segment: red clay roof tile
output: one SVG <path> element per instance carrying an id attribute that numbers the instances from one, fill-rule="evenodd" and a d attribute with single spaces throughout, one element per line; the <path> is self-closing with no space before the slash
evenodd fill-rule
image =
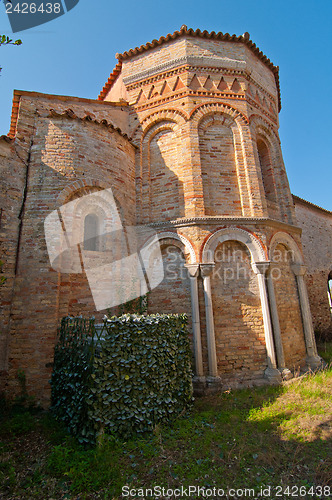
<path id="1" fill-rule="evenodd" d="M 122 66 L 122 62 L 120 61 L 119 61 L 108 79 L 98 97 L 98 100 L 104 100 L 109 90 L 110 89 L 117 78 L 121 71 Z"/>

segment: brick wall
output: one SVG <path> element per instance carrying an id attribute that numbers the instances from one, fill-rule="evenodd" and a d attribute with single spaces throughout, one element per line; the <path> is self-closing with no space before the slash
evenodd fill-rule
<path id="1" fill-rule="evenodd" d="M 291 268 L 292 258 L 291 253 L 282 244 L 276 246 L 273 257 L 276 267 L 273 273 L 273 278 L 279 319 L 282 343 L 283 345 L 286 367 L 293 371 L 297 369 L 299 366 L 303 366 L 306 352 L 305 346 L 303 329 L 296 278 Z"/>
<path id="2" fill-rule="evenodd" d="M 163 258 L 164 276 L 162 283 L 148 294 L 148 313 L 187 314 L 188 318 L 188 327 L 190 336 L 192 352 L 192 358 L 194 355 L 193 351 L 192 332 L 192 326 L 189 277 L 187 271 L 184 267 L 185 262 L 185 258 L 181 250 L 169 241 L 162 241 L 161 249 Z"/>
<path id="3" fill-rule="evenodd" d="M 207 128 L 201 125 L 199 129 L 199 140 L 204 200 L 205 204 L 205 215 L 242 215 L 240 195 L 233 143 L 234 140 L 232 131 L 226 117 L 214 115 Z M 219 189 L 215 188 L 219 185 Z"/>
<path id="4" fill-rule="evenodd" d="M 230 241 L 216 247 L 215 256 L 216 265 L 212 277 L 212 285 L 213 303 L 215 318 L 215 329 L 218 365 L 218 370 L 223 381 L 229 382 L 236 380 L 240 383 L 250 380 L 261 378 L 266 367 L 266 358 L 265 339 L 257 277 L 253 272 L 250 264 L 251 258 L 248 249 L 243 245 L 234 241 Z"/>
<path id="5" fill-rule="evenodd" d="M 157 133 L 150 142 L 149 147 L 149 174 L 148 182 L 143 187 L 149 190 L 149 201 L 150 209 L 149 220 L 150 222 L 174 219 L 184 216 L 184 192 L 183 183 L 181 180 L 182 175 L 181 168 L 181 160 L 179 152 L 180 141 L 175 132 L 168 128 L 171 124 L 165 124 L 165 129 Z"/>
<path id="6" fill-rule="evenodd" d="M 46 101 L 49 107 L 57 110 L 58 115 L 46 116 L 41 110 L 46 103 L 42 98 L 40 103 L 37 96 L 21 98 L 17 128 L 16 149 L 24 142 L 31 144 L 28 167 L 26 199 L 22 213 L 22 223 L 14 294 L 11 304 L 11 316 L 9 326 L 10 341 L 8 350 L 10 391 L 18 391 L 17 369 L 25 370 L 28 389 L 42 401 L 47 400 L 49 393 L 49 377 L 58 322 L 64 314 L 75 313 L 92 314 L 95 309 L 84 274 L 61 275 L 50 267 L 44 233 L 44 221 L 46 216 L 73 197 L 74 193 L 80 191 L 81 196 L 93 190 L 111 187 L 120 206 L 127 207 L 124 223 L 132 225 L 135 219 L 134 160 L 134 149 L 121 134 L 108 126 L 63 115 L 68 103 Z M 22 180 L 19 193 L 22 201 Z M 34 124 L 27 130 L 27 123 Z"/>
<path id="7" fill-rule="evenodd" d="M 6 371 L 8 367 L 8 335 L 9 321 L 12 302 L 15 279 L 16 256 L 18 247 L 18 241 L 20 230 L 20 214 L 22 206 L 25 185 L 26 165 L 28 154 L 26 147 L 16 147 L 13 142 L 0 139 L 0 191 L 1 195 L 0 210 L 0 259 L 2 262 L 0 277 L 4 277 L 5 281 L 0 287 L 0 372 Z"/>
<path id="8" fill-rule="evenodd" d="M 306 280 L 314 327 L 318 331 L 332 331 L 330 308 L 327 293 L 327 281 L 329 273 L 332 269 L 332 213 L 311 204 L 294 196 L 295 210 L 298 224 L 302 229 L 302 243 L 305 262 L 307 269 Z"/>

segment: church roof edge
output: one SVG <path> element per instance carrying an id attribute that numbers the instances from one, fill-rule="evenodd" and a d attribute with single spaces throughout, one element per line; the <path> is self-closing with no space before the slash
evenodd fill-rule
<path id="1" fill-rule="evenodd" d="M 70 101 L 74 102 L 78 102 L 93 103 L 98 105 L 102 104 L 110 106 L 121 107 L 127 106 L 127 102 L 117 102 L 103 101 L 94 99 L 82 98 L 74 96 L 69 96 L 49 94 L 32 91 L 18 90 L 15 89 L 13 93 L 13 100 L 11 117 L 10 130 L 8 136 L 11 140 L 15 137 L 16 132 L 17 118 L 18 120 L 19 103 L 22 96 L 33 98 L 40 98 L 52 100 L 58 100 L 66 102 Z"/>
<path id="2" fill-rule="evenodd" d="M 294 205 L 296 202 L 301 203 L 310 207 L 324 212 L 330 215 L 332 215 L 332 211 L 331 211 L 313 203 L 300 197 L 293 194 L 292 195 Z"/>
<path id="3" fill-rule="evenodd" d="M 281 110 L 280 84 L 279 81 L 279 67 L 274 65 L 270 60 L 256 45 L 250 38 L 248 31 L 242 35 L 238 36 L 234 34 L 224 33 L 220 32 L 216 33 L 215 31 L 209 32 L 206 30 L 202 31 L 198 29 L 195 30 L 191 28 L 188 29 L 186 25 L 182 25 L 181 29 L 171 34 L 170 33 L 165 37 L 163 36 L 145 44 L 116 55 L 119 62 L 110 76 L 103 89 L 99 95 L 98 99 L 103 100 L 119 74 L 121 70 L 122 61 L 130 58 L 168 42 L 172 41 L 183 36 L 187 36 L 231 42 L 240 43 L 244 43 L 273 73 L 275 78 L 278 95 L 278 109 Z"/>

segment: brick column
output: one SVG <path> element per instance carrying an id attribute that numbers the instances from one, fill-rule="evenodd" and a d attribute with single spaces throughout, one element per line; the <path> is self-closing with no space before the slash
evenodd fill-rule
<path id="1" fill-rule="evenodd" d="M 284 351 L 283 348 L 281 334 L 278 311 L 273 280 L 273 270 L 275 265 L 270 261 L 267 273 L 267 284 L 269 301 L 273 331 L 277 358 L 277 362 L 278 368 L 282 375 L 283 379 L 288 379 L 292 378 L 292 373 L 285 365 Z"/>
<path id="2" fill-rule="evenodd" d="M 187 268 L 190 280 L 191 302 L 192 316 L 193 338 L 195 361 L 195 367 L 196 371 L 195 375 L 198 377 L 203 377 L 203 371 L 202 348 L 201 341 L 200 318 L 199 312 L 198 289 L 197 278 L 199 274 L 199 264 L 185 264 L 186 269 Z"/>
<path id="3" fill-rule="evenodd" d="M 304 333 L 307 355 L 306 362 L 309 367 L 314 370 L 322 364 L 322 360 L 318 355 L 315 340 L 311 314 L 306 285 L 304 281 L 304 276 L 306 272 L 306 266 L 299 264 L 293 264 L 292 269 L 296 277 L 298 289 L 301 311 Z"/>
<path id="4" fill-rule="evenodd" d="M 218 377 L 217 363 L 216 348 L 215 340 L 214 323 L 213 310 L 211 289 L 211 285 L 210 276 L 213 270 L 215 263 L 207 263 L 205 264 L 200 264 L 201 275 L 203 279 L 204 297 L 205 302 L 206 322 L 208 354 L 209 374 L 210 377 Z"/>
<path id="5" fill-rule="evenodd" d="M 257 276 L 259 285 L 261 303 L 266 345 L 267 355 L 267 362 L 268 366 L 265 371 L 265 375 L 269 380 L 271 382 L 281 382 L 281 377 L 280 373 L 277 369 L 275 350 L 274 343 L 272 326 L 271 322 L 268 298 L 266 286 L 265 275 L 271 262 L 256 262 L 252 264 L 253 270 Z"/>

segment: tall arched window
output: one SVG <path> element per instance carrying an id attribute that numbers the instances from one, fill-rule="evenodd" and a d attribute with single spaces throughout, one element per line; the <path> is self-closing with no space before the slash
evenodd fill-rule
<path id="1" fill-rule="evenodd" d="M 260 137 L 257 141 L 257 148 L 260 165 L 261 169 L 264 188 L 266 198 L 270 201 L 274 202 L 278 201 L 276 199 L 275 183 L 274 180 L 273 167 L 272 163 L 269 149 L 267 145 Z"/>
<path id="2" fill-rule="evenodd" d="M 208 115 L 202 119 L 198 127 L 203 193 L 205 210 L 205 214 L 215 216 L 221 215 L 238 216 L 242 215 L 240 190 L 236 164 L 234 129 L 235 127 L 231 117 L 221 114 L 216 113 L 212 115 Z"/>
<path id="3" fill-rule="evenodd" d="M 99 224 L 98 216 L 94 214 L 88 214 L 84 220 L 84 250 L 95 251 L 99 250 L 98 249 Z"/>

